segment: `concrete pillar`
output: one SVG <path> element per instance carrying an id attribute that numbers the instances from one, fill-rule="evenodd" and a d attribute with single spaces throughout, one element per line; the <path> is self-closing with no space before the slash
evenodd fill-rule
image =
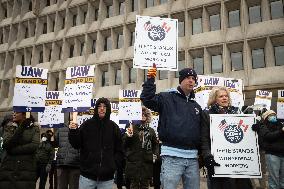
<path id="1" fill-rule="evenodd" d="M 209 15 L 207 10 L 204 6 L 203 8 L 202 19 L 202 24 L 203 32 L 207 32 L 210 31 L 210 24 Z"/>
<path id="2" fill-rule="evenodd" d="M 266 67 L 271 67 L 275 66 L 274 48 L 270 38 L 268 36 L 267 38 L 264 50 L 265 54 L 265 57 Z"/>
<path id="3" fill-rule="evenodd" d="M 108 68 L 109 80 L 109 86 L 115 85 L 115 68 L 110 64 L 108 64 Z"/>
<path id="4" fill-rule="evenodd" d="M 261 11 L 262 21 L 265 21 L 270 20 L 271 16 L 270 18 L 270 11 L 269 0 L 262 0 L 261 3 Z"/>
<path id="5" fill-rule="evenodd" d="M 204 75 L 208 75 L 211 74 L 211 69 L 212 71 L 211 64 L 211 56 L 208 51 L 207 48 L 204 48 Z"/>
<path id="6" fill-rule="evenodd" d="M 124 60 L 123 62 L 122 60 L 121 69 L 121 89 L 125 89 L 128 83 L 129 79 L 130 75 L 129 77 L 129 68 Z"/>
<path id="7" fill-rule="evenodd" d="M 242 32 L 245 33 L 246 33 L 248 25 L 249 25 L 249 17 L 248 8 L 247 4 L 245 0 L 241 0 L 240 11 L 240 17 Z"/>
<path id="8" fill-rule="evenodd" d="M 223 58 L 222 56 L 223 70 L 223 74 L 228 77 L 229 77 L 229 76 L 231 69 L 230 53 L 229 49 L 225 43 L 224 42 L 222 50 L 222 54 Z"/>

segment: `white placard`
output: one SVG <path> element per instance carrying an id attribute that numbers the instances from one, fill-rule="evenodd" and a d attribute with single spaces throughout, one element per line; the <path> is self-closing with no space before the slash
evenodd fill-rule
<path id="1" fill-rule="evenodd" d="M 46 106 L 44 112 L 39 112 L 38 115 L 38 120 L 41 127 L 46 128 L 56 128 L 63 127 L 64 125 L 64 113 L 62 113 L 62 103 L 64 96 L 63 91 L 46 91 L 46 97 L 45 104 Z"/>
<path id="2" fill-rule="evenodd" d="M 150 123 L 149 126 L 154 129 L 155 132 L 157 137 L 158 137 L 158 133 L 157 129 L 158 129 L 159 116 L 158 112 L 151 112 L 152 114 L 152 118 Z"/>
<path id="3" fill-rule="evenodd" d="M 140 98 L 141 90 L 120 90 L 119 93 L 119 109 L 118 113 L 120 122 L 121 124 L 130 121 L 137 121 L 142 120 L 142 111 L 141 102 Z"/>
<path id="4" fill-rule="evenodd" d="M 284 119 L 284 90 L 278 90 L 278 94 L 277 105 L 277 118 L 280 119 Z"/>
<path id="5" fill-rule="evenodd" d="M 86 112 L 91 106 L 91 102 L 93 90 L 94 82 L 94 70 L 95 66 L 91 66 L 90 65 L 86 66 L 68 67 L 66 73 L 66 77 L 64 91 L 64 96 L 63 107 L 65 112 Z"/>
<path id="6" fill-rule="evenodd" d="M 271 108 L 272 92 L 260 90 L 258 90 L 257 89 L 256 94 L 254 105 L 262 104 L 263 105 L 269 110 Z"/>
<path id="7" fill-rule="evenodd" d="M 261 168 L 259 152 L 258 140 L 256 132 L 252 131 L 251 126 L 255 123 L 255 119 L 254 115 L 250 114 L 210 114 L 210 126 L 211 148 L 211 152 L 214 157 L 215 161 L 221 165 L 220 167 L 215 166 L 215 177 L 247 178 L 261 178 Z"/>
<path id="8" fill-rule="evenodd" d="M 23 66 L 20 65 L 16 66 L 16 76 L 14 89 L 13 106 L 14 111 L 19 112 L 43 112 L 45 107 L 45 98 L 47 86 L 47 76 L 48 70 L 46 69 L 28 66 Z"/>
<path id="9" fill-rule="evenodd" d="M 152 67 L 154 62 L 158 70 L 165 70 L 178 71 L 178 42 L 177 44 L 178 36 L 178 20 L 176 19 L 164 18 L 156 17 L 142 16 L 136 15 L 135 42 L 134 47 L 134 51 L 133 68 L 139 68 L 146 69 Z"/>

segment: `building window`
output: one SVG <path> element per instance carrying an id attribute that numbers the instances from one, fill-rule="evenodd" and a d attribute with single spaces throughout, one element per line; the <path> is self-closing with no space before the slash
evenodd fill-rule
<path id="1" fill-rule="evenodd" d="M 175 72 L 175 77 L 178 78 L 179 76 L 179 71 L 185 68 L 185 60 L 179 60 L 178 63 L 178 71 Z"/>
<path id="2" fill-rule="evenodd" d="M 61 46 L 59 47 L 58 60 L 60 60 L 62 59 L 62 47 Z"/>
<path id="3" fill-rule="evenodd" d="M 138 0 L 132 0 L 131 8 L 133 8 L 130 10 L 134 11 L 137 11 L 138 9 Z"/>
<path id="4" fill-rule="evenodd" d="M 222 55 L 215 55 L 211 56 L 211 63 L 212 73 L 221 73 L 223 71 L 222 60 Z"/>
<path id="5" fill-rule="evenodd" d="M 162 80 L 169 78 L 168 77 L 168 71 L 166 70 L 160 70 L 159 73 L 159 79 Z"/>
<path id="6" fill-rule="evenodd" d="M 204 66 L 203 57 L 197 57 L 193 59 L 193 68 L 196 72 L 196 73 L 201 75 L 204 74 Z"/>
<path id="7" fill-rule="evenodd" d="M 119 5 L 119 14 L 122 15 L 124 14 L 125 4 L 125 2 L 120 2 Z"/>
<path id="8" fill-rule="evenodd" d="M 121 69 L 116 69 L 115 76 L 115 85 L 120 85 L 121 83 Z"/>
<path id="9" fill-rule="evenodd" d="M 131 46 L 134 46 L 135 40 L 135 32 L 133 32 L 135 31 L 131 32 L 131 38 L 130 42 Z"/>
<path id="10" fill-rule="evenodd" d="M 109 37 L 105 37 L 104 51 L 112 50 L 111 49 L 112 44 L 111 37 L 111 36 L 107 36 Z"/>
<path id="11" fill-rule="evenodd" d="M 232 27 L 240 26 L 240 11 L 238 10 L 233 10 L 235 11 L 230 11 L 229 14 L 229 25 L 230 29 Z"/>
<path id="12" fill-rule="evenodd" d="M 178 35 L 179 37 L 183 37 L 185 34 L 184 25 L 185 27 L 185 22 L 183 21 L 179 21 L 178 24 Z"/>
<path id="13" fill-rule="evenodd" d="M 87 15 L 87 12 L 84 12 L 83 15 L 83 19 L 82 24 L 85 24 Z"/>
<path id="14" fill-rule="evenodd" d="M 43 23 L 43 34 L 46 34 L 47 32 L 47 23 Z"/>
<path id="15" fill-rule="evenodd" d="M 96 40 L 93 40 L 92 47 L 92 53 L 96 53 Z"/>
<path id="16" fill-rule="evenodd" d="M 85 44 L 85 42 L 83 42 L 81 43 L 80 56 L 84 55 L 83 54 Z"/>
<path id="17" fill-rule="evenodd" d="M 60 29 L 64 29 L 65 27 L 65 18 L 63 18 L 62 21 L 62 28 Z"/>
<path id="18" fill-rule="evenodd" d="M 193 24 L 192 29 L 193 29 L 192 33 L 195 34 L 202 33 L 202 18 L 195 18 L 197 19 L 193 19 Z"/>
<path id="19" fill-rule="evenodd" d="M 73 26 L 76 26 L 77 19 L 77 15 L 73 15 Z"/>
<path id="20" fill-rule="evenodd" d="M 218 14 L 214 15 L 211 15 L 210 18 L 210 31 L 220 30 L 220 15 Z"/>
<path id="21" fill-rule="evenodd" d="M 265 66 L 264 50 L 265 49 L 262 48 L 258 49 L 253 49 L 252 52 L 252 63 L 253 65 L 252 64 L 253 69 L 260 68 L 264 68 Z"/>
<path id="22" fill-rule="evenodd" d="M 249 18 L 250 24 L 257 23 L 262 21 L 261 14 L 261 9 L 260 5 L 256 5 L 258 6 L 249 7 Z"/>
<path id="23" fill-rule="evenodd" d="M 94 21 L 97 21 L 98 19 L 99 8 L 98 10 L 96 7 L 95 12 L 94 18 L 95 16 L 94 20 L 95 19 Z"/>
<path id="24" fill-rule="evenodd" d="M 137 69 L 133 68 L 129 68 L 129 83 L 135 83 L 136 82 L 137 74 Z"/>
<path id="25" fill-rule="evenodd" d="M 274 1 L 271 0 L 270 3 L 271 14 L 271 18 L 274 19 L 282 18 L 283 16 L 283 4 L 282 0 Z"/>
<path id="26" fill-rule="evenodd" d="M 109 6 L 107 6 L 107 13 L 106 18 L 112 17 L 113 15 L 113 6 L 111 5 Z"/>
<path id="27" fill-rule="evenodd" d="M 146 8 L 153 7 L 154 5 L 154 0 L 146 0 Z"/>
<path id="28" fill-rule="evenodd" d="M 72 58 L 74 55 L 74 45 L 70 45 L 69 58 Z"/>
<path id="29" fill-rule="evenodd" d="M 109 86 L 109 81 L 108 72 L 107 71 L 103 71 L 102 76 L 102 86 Z"/>
<path id="30" fill-rule="evenodd" d="M 32 0 L 30 0 L 29 3 L 29 11 L 32 11 Z"/>
<path id="31" fill-rule="evenodd" d="M 284 64 L 284 46 L 276 46 L 278 47 L 274 47 L 275 55 L 276 66 L 283 66 Z"/>
<path id="32" fill-rule="evenodd" d="M 21 58 L 21 66 L 25 66 L 24 55 L 22 55 Z"/>
<path id="33" fill-rule="evenodd" d="M 144 81 L 148 80 L 147 79 L 147 75 L 148 71 L 146 68 L 144 71 Z"/>
<path id="34" fill-rule="evenodd" d="M 168 0 L 160 0 L 160 4 L 164 4 L 168 2 Z"/>
<path id="35" fill-rule="evenodd" d="M 117 47 L 118 49 L 123 48 L 124 40 L 123 35 L 121 34 L 118 35 L 117 43 Z"/>
<path id="36" fill-rule="evenodd" d="M 39 56 L 39 63 L 43 63 L 43 51 L 40 51 Z"/>
<path id="37" fill-rule="evenodd" d="M 245 69 L 243 67 L 243 65 L 242 52 L 234 52 L 232 53 L 231 54 L 231 63 L 232 71 L 236 71 Z"/>

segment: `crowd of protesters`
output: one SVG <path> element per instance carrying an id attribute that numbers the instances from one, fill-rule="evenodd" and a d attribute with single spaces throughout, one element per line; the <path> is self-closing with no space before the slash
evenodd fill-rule
<path id="1" fill-rule="evenodd" d="M 49 188 L 68 189 L 112 189 L 116 183 L 118 189 L 122 189 L 123 185 L 128 189 L 148 189 L 151 185 L 156 189 L 160 188 L 167 189 L 176 189 L 181 180 L 184 189 L 200 189 L 200 157 L 202 158 L 207 172 L 207 189 L 235 189 L 239 188 L 248 189 L 254 188 L 250 178 L 243 178 L 213 177 L 215 173 L 215 167 L 220 165 L 212 155 L 211 148 L 209 114 L 227 114 L 254 113 L 249 107 L 243 108 L 243 112 L 232 106 L 229 89 L 222 87 L 213 88 L 210 94 L 206 110 L 202 110 L 199 104 L 194 99 L 194 87 L 197 82 L 197 74 L 192 68 L 185 68 L 179 72 L 179 85 L 176 89 L 156 94 L 155 78 L 157 69 L 152 67 L 148 72 L 147 79 L 144 83 L 141 98 L 143 104 L 142 109 L 142 120 L 140 124 L 130 123 L 126 126 L 125 133 L 122 133 L 117 124 L 110 119 L 111 109 L 110 101 L 105 98 L 99 98 L 96 102 L 94 109 L 94 116 L 80 125 L 73 121 L 56 130 L 55 134 L 50 130 L 40 134 L 40 127 L 31 116 L 27 116 L 25 112 L 15 112 L 11 115 L 5 116 L 0 129 L 0 188 L 19 189 L 35 189 L 37 181 L 39 189 L 45 189 L 48 176 L 49 178 Z M 265 161 L 268 172 L 268 183 L 269 189 L 284 189 L 284 129 L 283 124 L 277 117 L 273 110 L 263 110 L 257 114 L 260 119 L 252 126 L 252 130 L 258 133 L 260 147 L 265 153 Z M 158 136 L 149 125 L 151 119 L 151 110 L 159 113 Z M 55 156 L 55 147 L 58 151 Z"/>

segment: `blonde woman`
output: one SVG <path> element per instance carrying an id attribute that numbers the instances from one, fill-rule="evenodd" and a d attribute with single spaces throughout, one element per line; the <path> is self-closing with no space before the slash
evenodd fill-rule
<path id="1" fill-rule="evenodd" d="M 209 177 L 209 181 L 210 189 L 240 189 L 238 188 L 247 189 L 253 189 L 250 179 L 244 178 L 240 179 L 236 178 L 214 177 L 211 176 L 215 174 L 214 169 L 215 166 L 221 166 L 214 159 L 213 155 L 211 154 L 210 129 L 209 114 L 237 114 L 241 111 L 236 107 L 231 106 L 231 99 L 229 90 L 225 87 L 217 87 L 213 88 L 209 96 L 208 104 L 208 110 L 205 110 L 203 115 L 204 123 L 201 129 L 201 147 L 203 158 L 204 156 L 205 165 L 207 169 Z"/>

